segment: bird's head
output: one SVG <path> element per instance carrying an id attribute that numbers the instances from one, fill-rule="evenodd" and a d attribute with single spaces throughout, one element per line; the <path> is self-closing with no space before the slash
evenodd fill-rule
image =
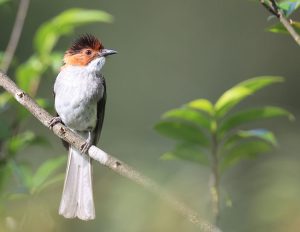
<path id="1" fill-rule="evenodd" d="M 116 51 L 104 48 L 103 44 L 94 36 L 89 34 L 86 34 L 76 39 L 70 47 L 66 52 L 64 56 L 64 63 L 66 67 L 70 65 L 75 66 L 90 66 L 91 69 L 100 70 L 103 66 L 105 62 L 105 58 L 110 55 L 118 53 Z"/>

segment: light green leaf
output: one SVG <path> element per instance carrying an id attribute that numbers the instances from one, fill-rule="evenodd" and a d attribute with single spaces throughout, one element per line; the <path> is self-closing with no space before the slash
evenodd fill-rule
<path id="1" fill-rule="evenodd" d="M 57 175 L 53 177 L 48 180 L 47 180 L 35 190 L 35 193 L 39 193 L 50 187 L 54 185 L 59 184 L 64 181 L 65 175 L 65 173 L 60 173 L 62 174 L 57 174 Z"/>
<path id="2" fill-rule="evenodd" d="M 243 159 L 250 158 L 254 158 L 259 154 L 265 153 L 271 151 L 273 146 L 269 143 L 264 142 L 266 141 L 249 141 L 244 143 L 239 144 L 230 150 L 224 157 L 221 164 L 221 169 L 223 170 L 235 164 L 239 161 Z"/>
<path id="3" fill-rule="evenodd" d="M 33 97 L 36 93 L 37 89 L 38 88 L 41 75 L 44 71 L 46 67 L 37 56 L 33 55 L 26 62 L 19 66 L 16 72 L 16 75 L 17 83 L 19 87 Z"/>
<path id="4" fill-rule="evenodd" d="M 167 121 L 160 121 L 155 127 L 156 130 L 163 135 L 173 139 L 180 140 L 192 143 L 196 143 L 200 145 L 206 146 L 209 144 L 208 140 L 205 135 L 198 127 L 185 123 L 181 122 Z"/>
<path id="5" fill-rule="evenodd" d="M 219 132 L 222 135 L 239 126 L 243 125 L 243 124 L 252 122 L 258 120 L 271 118 L 285 116 L 292 120 L 294 119 L 294 116 L 283 108 L 271 106 L 264 106 L 266 107 L 255 108 L 237 112 L 222 122 L 221 121 Z"/>
<path id="6" fill-rule="evenodd" d="M 0 5 L 10 2 L 10 0 L 0 0 Z"/>
<path id="7" fill-rule="evenodd" d="M 276 24 L 271 26 L 267 28 L 267 31 L 275 33 L 278 33 L 289 34 L 289 33 L 286 29 L 282 24 L 283 23 L 278 23 Z M 291 26 L 292 24 L 292 26 L 298 34 L 299 32 L 300 34 L 300 22 L 296 21 L 292 21 Z"/>
<path id="8" fill-rule="evenodd" d="M 59 52 L 52 52 L 50 55 L 50 65 L 54 73 L 55 71 L 55 73 L 59 72 L 60 68 L 62 65 L 63 53 Z"/>
<path id="9" fill-rule="evenodd" d="M 36 172 L 33 177 L 33 183 L 31 192 L 33 193 L 43 185 L 48 179 L 53 174 L 66 163 L 66 156 L 59 156 L 54 158 L 53 158 L 46 161 L 42 164 L 41 165 Z"/>
<path id="10" fill-rule="evenodd" d="M 264 141 L 269 143 L 274 146 L 277 146 L 277 142 L 275 137 L 273 133 L 271 131 L 264 129 L 255 129 L 251 130 L 242 130 L 238 131 L 227 140 L 224 146 L 227 148 L 233 147 L 235 145 L 242 142 L 246 139 L 260 139 Z"/>
<path id="11" fill-rule="evenodd" d="M 241 101 L 248 96 L 253 94 L 259 90 L 271 84 L 282 82 L 285 80 L 281 77 L 271 76 L 261 76 L 244 81 L 236 85 L 230 89 L 225 92 L 218 100 L 215 105 L 216 113 L 218 117 L 222 117 L 223 116 L 232 108 Z"/>
<path id="12" fill-rule="evenodd" d="M 198 99 L 193 101 L 192 101 L 188 103 L 187 102 L 187 106 L 192 108 L 198 110 L 202 111 L 210 115 L 213 115 L 214 113 L 214 108 L 212 104 L 209 100 L 205 99 Z"/>
<path id="13" fill-rule="evenodd" d="M 96 10 L 91 10 L 76 8 L 72 8 L 74 9 L 69 9 L 63 12 L 49 21 L 43 24 L 38 30 L 35 37 L 34 42 L 35 47 L 38 53 L 43 57 L 44 57 L 51 53 L 53 48 L 60 36 L 70 34 L 75 28 L 75 27 L 89 23 L 96 22 L 105 22 L 107 23 L 112 22 L 112 16 L 104 11 Z"/>
<path id="14" fill-rule="evenodd" d="M 161 159 L 166 160 L 171 160 L 178 159 L 185 160 L 204 165 L 208 165 L 209 163 L 208 157 L 200 147 L 194 144 L 185 143 L 177 145 L 173 151 L 165 153 L 161 156 Z"/>
<path id="15" fill-rule="evenodd" d="M 210 128 L 210 122 L 209 118 L 204 115 L 200 112 L 196 111 L 192 109 L 186 108 L 177 108 L 179 109 L 174 109 L 167 112 L 163 114 L 162 118 L 165 119 L 177 119 L 185 121 L 192 123 L 201 127 L 203 127 L 209 130 Z"/>

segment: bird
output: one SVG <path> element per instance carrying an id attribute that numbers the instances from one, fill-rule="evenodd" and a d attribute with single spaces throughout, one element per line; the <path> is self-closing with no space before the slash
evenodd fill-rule
<path id="1" fill-rule="evenodd" d="M 63 191 L 59 208 L 59 214 L 67 218 L 78 218 L 82 220 L 91 220 L 95 219 L 95 210 L 93 196 L 91 159 L 86 153 L 90 146 L 98 142 L 101 132 L 105 113 L 106 95 L 106 86 L 105 79 L 102 73 L 102 69 L 108 56 L 118 53 L 114 50 L 104 48 L 103 43 L 93 35 L 89 34 L 84 34 L 75 40 L 67 50 L 64 55 L 63 64 L 57 77 L 54 84 L 55 109 L 58 115 L 49 121 L 49 127 L 51 128 L 58 123 L 62 123 L 70 129 L 83 137 L 85 141 L 80 150 L 68 144 L 68 159 L 65 179 Z"/>

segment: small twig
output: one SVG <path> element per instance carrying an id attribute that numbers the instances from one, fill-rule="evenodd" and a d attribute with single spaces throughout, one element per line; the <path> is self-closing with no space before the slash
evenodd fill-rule
<path id="1" fill-rule="evenodd" d="M 292 25 L 292 20 L 287 19 L 283 13 L 278 6 L 276 2 L 276 0 L 269 0 L 270 4 L 268 4 L 264 1 L 266 0 L 259 0 L 260 2 L 267 10 L 278 18 L 282 24 L 293 38 L 298 45 L 300 46 L 300 37 L 298 33 L 295 30 Z"/>
<path id="2" fill-rule="evenodd" d="M 4 55 L 3 60 L 1 66 L 2 71 L 7 72 L 9 68 L 15 53 L 20 37 L 23 27 L 24 23 L 27 13 L 30 1 L 31 0 L 20 0 L 20 2 L 15 21 L 11 35 L 6 49 Z"/>
<path id="3" fill-rule="evenodd" d="M 155 194 L 168 203 L 179 213 L 184 217 L 197 226 L 203 231 L 208 232 L 222 232 L 219 228 L 212 224 L 204 220 L 193 210 L 170 194 L 149 178 L 143 175 L 125 163 L 106 153 L 95 146 L 91 146 L 88 151 L 89 156 L 103 165 L 123 176 L 137 183 Z M 34 100 L 23 91 L 17 87 L 15 83 L 7 76 L 3 73 L 0 72 L 0 85 L 7 91 L 14 96 L 17 101 L 22 105 L 37 119 L 48 128 L 49 122 L 53 117 L 49 113 L 39 106 L 37 104 Z M 85 141 L 84 139 L 60 123 L 54 126 L 53 129 L 54 134 L 71 144 L 78 150 Z"/>

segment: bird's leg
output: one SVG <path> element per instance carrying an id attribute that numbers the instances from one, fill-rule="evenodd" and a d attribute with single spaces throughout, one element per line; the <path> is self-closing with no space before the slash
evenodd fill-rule
<path id="1" fill-rule="evenodd" d="M 92 145 L 93 138 L 92 131 L 88 131 L 88 137 L 86 141 L 81 146 L 81 151 L 82 153 L 86 153 L 88 150 Z"/>
<path id="2" fill-rule="evenodd" d="M 52 129 L 53 127 L 54 126 L 59 123 L 62 123 L 62 119 L 58 116 L 57 117 L 53 117 L 49 122 L 49 128 Z"/>

